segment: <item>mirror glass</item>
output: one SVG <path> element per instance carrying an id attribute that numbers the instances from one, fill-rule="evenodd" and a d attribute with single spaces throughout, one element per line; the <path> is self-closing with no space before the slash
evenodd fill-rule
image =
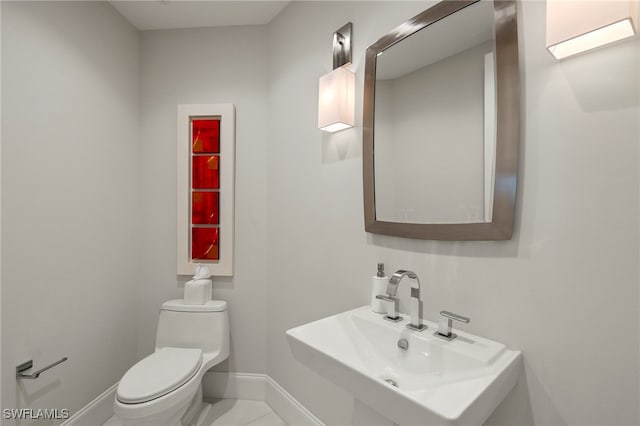
<path id="1" fill-rule="evenodd" d="M 496 95 L 494 21 L 493 2 L 480 1 L 441 19 L 388 47 L 377 54 L 375 71 L 374 124 L 374 176 L 376 221 L 426 224 L 479 223 L 492 221 L 496 142 Z"/>
<path id="2" fill-rule="evenodd" d="M 520 102 L 517 14 L 517 0 L 443 0 L 404 22 L 367 48 L 365 56 L 365 76 L 363 98 L 363 183 L 365 230 L 371 233 L 435 240 L 509 240 L 513 233 L 518 164 Z"/>

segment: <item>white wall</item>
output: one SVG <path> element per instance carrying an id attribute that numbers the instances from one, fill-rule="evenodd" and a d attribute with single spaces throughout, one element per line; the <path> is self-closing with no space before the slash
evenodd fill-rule
<path id="1" fill-rule="evenodd" d="M 524 352 L 526 372 L 516 388 L 488 421 L 487 425 L 630 425 L 640 423 L 638 408 L 640 372 L 638 298 L 638 102 L 638 39 L 559 63 L 545 51 L 545 3 L 527 2 L 519 3 L 523 85 L 521 162 L 515 236 L 508 242 L 447 242 L 417 241 L 365 234 L 363 222 L 361 152 L 361 126 L 328 137 L 316 129 L 318 77 L 331 69 L 331 33 L 348 21 L 354 22 L 354 68 L 357 72 L 356 117 L 361 117 L 364 49 L 381 35 L 427 6 L 423 3 L 302 2 L 289 5 L 270 26 L 270 124 L 268 224 L 269 306 L 268 374 L 329 425 L 349 424 L 353 400 L 344 392 L 295 361 L 285 341 L 285 329 L 367 303 L 376 262 L 383 261 L 389 270 L 404 268 L 416 270 L 424 286 L 425 317 L 434 321 L 443 308 L 472 317 L 467 330 L 505 343 Z M 407 288 L 401 287 L 403 302 L 407 302 Z"/>
<path id="2" fill-rule="evenodd" d="M 283 332 L 288 328 L 367 303 L 376 262 L 384 261 L 388 271 L 403 267 L 417 271 L 424 286 L 425 317 L 433 320 L 441 308 L 471 316 L 468 330 L 524 351 L 526 371 L 518 386 L 488 421 L 488 425 L 638 425 L 640 334 L 638 311 L 639 207 L 638 39 L 559 63 L 544 50 L 544 2 L 524 2 L 520 5 L 523 91 L 522 155 L 515 238 L 507 242 L 428 242 L 365 234 L 362 203 L 361 126 L 329 136 L 316 129 L 318 77 L 331 69 L 331 34 L 347 21 L 354 22 L 354 68 L 357 72 L 356 116 L 360 122 L 365 48 L 397 24 L 423 10 L 429 2 L 292 2 L 270 26 L 145 32 L 141 38 L 107 5 L 99 3 L 2 3 L 2 317 L 2 407 L 79 408 L 116 381 L 131 364 L 152 350 L 158 309 L 163 300 L 181 296 L 183 280 L 175 276 L 175 105 L 179 103 L 235 103 L 237 116 L 236 273 L 232 279 L 215 279 L 213 296 L 230 301 L 232 356 L 220 369 L 243 372 L 266 372 L 329 425 L 349 424 L 353 406 L 352 397 L 293 360 Z M 32 357 L 38 365 L 66 355 L 71 359 L 37 381 L 17 386 L 13 375 L 15 364 Z M 404 308 L 408 288 L 400 288 Z M 38 271 L 35 277 L 23 272 L 31 267 Z"/>
<path id="3" fill-rule="evenodd" d="M 153 350 L 158 309 L 165 300 L 181 297 L 185 277 L 177 279 L 175 268 L 176 221 L 175 152 L 177 103 L 234 103 L 236 107 L 236 249 L 234 278 L 214 280 L 214 296 L 230 302 L 232 348 L 231 359 L 216 368 L 227 371 L 266 372 L 266 218 L 268 55 L 267 27 L 244 27 L 146 32 L 139 36 L 109 5 L 94 3 L 3 3 L 2 36 L 3 85 L 8 88 L 3 94 L 5 155 L 2 172 L 4 210 L 3 259 L 10 266 L 2 271 L 6 283 L 3 316 L 3 372 L 3 407 L 79 408 L 119 379 L 130 365 Z M 64 356 L 70 360 L 39 380 L 16 389 L 13 373 L 15 364 L 33 357 L 37 366 Z M 29 278 L 23 271 L 32 266 L 37 269 L 38 279 Z M 68 300 L 86 301 L 86 305 L 69 309 Z M 44 243 L 48 248 L 41 254 L 32 246 Z M 102 246 L 89 249 L 96 238 Z"/>
<path id="4" fill-rule="evenodd" d="M 236 158 L 235 265 L 233 278 L 214 278 L 213 297 L 229 301 L 232 349 L 229 360 L 216 368 L 224 370 L 259 373 L 266 372 L 266 344 L 267 240 L 266 213 L 267 146 L 268 48 L 266 27 L 255 26 L 142 32 L 141 90 L 142 114 L 141 119 L 142 237 L 145 244 L 142 251 L 140 291 L 138 352 L 140 357 L 152 352 L 159 307 L 166 300 L 182 297 L 183 286 L 188 277 L 176 278 L 176 104 L 207 103 L 233 103 L 236 107 Z"/>
<path id="5" fill-rule="evenodd" d="M 1 242 L 0 245 L 0 407 L 2 407 L 2 370 L 2 301 L 2 267 Z M 2 170 L 1 163 L 2 165 L 1 157 L 2 137 L 1 124 L 2 120 L 0 118 L 0 237 L 2 234 L 1 230 L 2 204 L 2 199 L 1 170 Z M 1 57 L 0 60 L 0 99 L 2 99 L 1 92 L 2 71 L 1 62 Z M 2 9 L 0 6 L 0 24 L 2 21 Z M 2 44 L 2 33 L 0 30 L 0 47 Z M 2 108 L 0 103 L 0 117 L 3 117 L 1 112 Z"/>
<path id="6" fill-rule="evenodd" d="M 137 358 L 135 320 L 139 238 L 138 76 L 139 38 L 133 28 L 106 3 L 82 2 L 63 3 L 11 2 L 2 1 L 2 284 L 2 408 L 66 408 L 74 412 L 113 384 Z M 31 358 L 38 368 L 67 355 L 69 360 L 36 380 L 15 382 L 15 366 Z"/>
<path id="7" fill-rule="evenodd" d="M 2 270 L 1 266 L 2 262 L 1 249 L 1 242 L 0 245 L 0 408 L 2 405 L 2 387 L 1 383 L 2 373 L 2 307 L 2 301 L 1 297 L 2 291 Z M 2 209 L 1 170 L 2 170 L 1 163 L 1 151 L 2 143 L 1 118 L 0 120 L 0 236 L 2 235 L 1 228 L 1 222 L 2 224 L 1 216 Z M 1 92 L 2 71 L 1 64 L 1 57 L 0 60 L 0 99 L 2 99 Z M 2 21 L 2 9 L 0 6 L 0 24 Z M 2 44 L 2 36 L 0 30 L 0 47 Z M 3 117 L 1 112 L 2 108 L 0 103 L 0 117 Z"/>

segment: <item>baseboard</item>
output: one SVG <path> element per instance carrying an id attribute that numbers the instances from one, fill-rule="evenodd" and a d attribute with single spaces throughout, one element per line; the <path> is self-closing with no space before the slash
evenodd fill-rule
<path id="1" fill-rule="evenodd" d="M 268 375 L 258 374 L 228 373 L 222 372 L 207 372 L 203 378 L 203 397 L 208 398 L 218 398 L 241 399 L 264 401 L 290 426 L 324 426 L 324 424 Z M 116 383 L 64 422 L 61 426 L 100 426 L 113 416 L 113 405 L 117 387 Z"/>
<path id="2" fill-rule="evenodd" d="M 118 383 L 116 383 L 60 425 L 63 426 L 102 426 L 109 418 L 113 416 L 113 407 Z"/>
<path id="3" fill-rule="evenodd" d="M 266 384 L 265 375 L 259 374 L 230 373 L 224 372 L 214 372 L 208 371 L 203 378 L 203 394 L 205 398 L 219 398 L 240 399 L 265 401 L 265 390 Z"/>
<path id="4" fill-rule="evenodd" d="M 266 376 L 266 390 L 265 401 L 288 425 L 295 426 L 324 426 L 324 423 L 322 422 L 283 388 L 269 376 Z"/>
<path id="5" fill-rule="evenodd" d="M 250 374 L 215 372 L 207 372 L 203 380 L 203 393 L 206 398 L 225 398 L 259 400 L 264 401 L 288 424 L 292 426 L 324 426 L 324 424 L 269 376 L 261 374 Z"/>

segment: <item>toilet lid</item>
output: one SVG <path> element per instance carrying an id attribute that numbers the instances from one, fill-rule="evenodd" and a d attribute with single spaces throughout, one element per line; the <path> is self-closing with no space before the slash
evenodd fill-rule
<path id="1" fill-rule="evenodd" d="M 142 403 L 165 395 L 181 386 L 195 375 L 202 363 L 202 354 L 201 349 L 164 347 L 143 359 L 128 370 L 122 378 L 117 388 L 117 399 L 124 403 Z"/>

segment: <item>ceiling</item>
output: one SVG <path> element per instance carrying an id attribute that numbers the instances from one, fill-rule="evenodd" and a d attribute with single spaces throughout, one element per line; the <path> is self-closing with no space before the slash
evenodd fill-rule
<path id="1" fill-rule="evenodd" d="M 241 0 L 231 1 L 209 0 L 203 1 L 175 0 L 140 0 L 138 1 L 110 1 L 111 5 L 116 9 L 133 25 L 139 30 L 152 30 L 186 28 L 247 25 L 261 25 L 269 23 L 290 1 L 247 1 Z"/>

